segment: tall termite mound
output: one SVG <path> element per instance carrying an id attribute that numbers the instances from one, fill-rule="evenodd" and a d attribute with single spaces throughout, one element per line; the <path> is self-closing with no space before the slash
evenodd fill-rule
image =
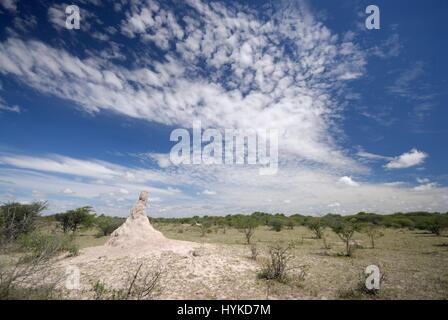
<path id="1" fill-rule="evenodd" d="M 130 214 L 125 223 L 122 225 L 112 233 L 110 239 L 107 241 L 106 246 L 117 247 L 129 247 L 134 248 L 151 245 L 158 246 L 162 245 L 169 240 L 160 232 L 154 229 L 150 223 L 146 213 L 146 209 L 148 200 L 148 191 L 142 191 L 137 202 L 131 210 Z"/>

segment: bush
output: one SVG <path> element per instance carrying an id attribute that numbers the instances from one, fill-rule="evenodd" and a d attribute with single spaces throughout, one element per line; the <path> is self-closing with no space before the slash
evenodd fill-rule
<path id="1" fill-rule="evenodd" d="M 333 225 L 332 229 L 339 237 L 345 244 L 346 256 L 352 256 L 353 251 L 354 247 L 351 242 L 354 234 L 359 228 L 357 224 L 351 222 L 345 221 L 340 221 Z"/>
<path id="2" fill-rule="evenodd" d="M 262 267 L 257 276 L 260 279 L 271 280 L 275 280 L 284 283 L 288 281 L 287 273 L 288 269 L 288 264 L 291 259 L 289 252 L 291 248 L 291 245 L 285 247 L 280 245 L 276 245 L 269 248 L 269 259 Z"/>
<path id="3" fill-rule="evenodd" d="M 372 297 L 379 296 L 381 292 L 380 289 L 368 289 L 366 286 L 367 275 L 361 272 L 359 275 L 358 281 L 352 286 L 339 289 L 337 293 L 339 298 L 344 299 L 352 300 L 371 299 Z M 380 277 L 380 285 L 385 281 L 385 274 L 381 272 Z"/>
<path id="4" fill-rule="evenodd" d="M 27 258 L 30 259 L 38 258 L 43 259 L 49 259 L 63 252 L 68 252 L 70 256 L 74 256 L 78 254 L 79 250 L 79 246 L 74 242 L 74 237 L 66 235 L 47 234 L 35 232 L 22 236 L 19 240 L 21 247 L 27 254 Z"/>
<path id="5" fill-rule="evenodd" d="M 54 267 L 51 258 L 62 252 L 67 251 L 73 254 L 77 252 L 78 248 L 67 236 L 45 234 L 34 232 L 21 236 L 17 241 L 24 252 L 18 259 L 14 258 L 6 264 L 0 263 L 0 300 L 9 299 L 52 299 L 59 298 L 58 292 L 55 287 L 61 279 L 53 277 L 51 270 Z"/>
<path id="6" fill-rule="evenodd" d="M 362 230 L 369 238 L 371 245 L 371 249 L 375 248 L 375 240 L 385 235 L 380 231 L 378 226 L 372 224 L 368 224 L 364 226 L 363 226 Z"/>
<path id="7" fill-rule="evenodd" d="M 109 235 L 115 230 L 123 224 L 123 219 L 111 217 L 106 217 L 108 216 L 101 215 L 95 219 L 95 224 L 96 226 L 99 230 L 99 236 L 107 236 Z"/>
<path id="8" fill-rule="evenodd" d="M 447 222 L 441 217 L 433 217 L 433 218 L 427 221 L 425 225 L 425 228 L 433 234 L 437 236 L 440 236 L 445 228 L 447 227 Z"/>
<path id="9" fill-rule="evenodd" d="M 71 230 L 74 233 L 81 227 L 87 228 L 92 226 L 94 222 L 95 218 L 95 214 L 91 212 L 93 212 L 91 207 L 87 206 L 67 211 L 64 213 L 56 214 L 55 217 L 56 221 L 60 222 L 63 232 L 66 233 Z"/>
<path id="10" fill-rule="evenodd" d="M 252 237 L 257 226 L 258 225 L 256 220 L 255 220 L 250 217 L 241 217 L 241 218 L 237 220 L 234 224 L 237 229 L 244 233 L 247 245 L 248 244 L 252 243 L 251 242 Z"/>
<path id="11" fill-rule="evenodd" d="M 22 204 L 14 202 L 12 203 L 3 204 L 0 208 L 0 222 L 1 230 L 0 235 L 4 241 L 8 242 L 16 240 L 21 235 L 29 233 L 35 229 L 36 218 L 39 216 L 40 212 L 47 208 L 47 202 L 36 202 L 29 204 Z"/>
<path id="12" fill-rule="evenodd" d="M 201 233 L 201 237 L 205 237 L 206 233 L 210 233 L 211 223 L 208 221 L 206 220 L 201 223 L 196 223 L 196 226 L 199 226 Z"/>
<path id="13" fill-rule="evenodd" d="M 316 239 L 322 239 L 323 232 L 324 226 L 321 219 L 319 218 L 313 218 L 315 217 L 311 218 L 307 221 L 306 226 L 308 228 L 315 234 Z"/>
<path id="14" fill-rule="evenodd" d="M 284 222 L 281 220 L 275 219 L 277 220 L 272 220 L 269 224 L 270 226 L 273 231 L 279 232 L 283 229 L 284 225 Z"/>

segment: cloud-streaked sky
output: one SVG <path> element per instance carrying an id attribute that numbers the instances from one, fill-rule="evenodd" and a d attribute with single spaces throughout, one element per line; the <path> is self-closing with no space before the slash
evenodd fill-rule
<path id="1" fill-rule="evenodd" d="M 367 30 L 364 25 L 368 2 L 359 0 L 335 1 L 157 1 L 153 0 L 113 1 L 80 0 L 69 2 L 0 0 L 0 201 L 48 200 L 50 213 L 90 204 L 100 213 L 124 216 L 142 188 L 150 190 L 151 214 L 155 216 L 180 216 L 224 214 L 258 211 L 315 214 L 331 212 L 346 214 L 362 211 L 390 212 L 423 210 L 448 212 L 446 125 L 447 67 L 448 45 L 444 39 L 446 3 L 441 1 L 377 1 L 381 14 L 381 30 Z M 277 175 L 260 177 L 258 167 L 249 165 L 172 165 L 168 155 L 175 142 L 170 141 L 170 133 L 177 128 L 190 128 L 198 119 L 204 128 L 274 129 L 279 131 L 279 169 Z M 81 14 L 80 30 L 65 29 L 65 7 L 78 4 Z"/>

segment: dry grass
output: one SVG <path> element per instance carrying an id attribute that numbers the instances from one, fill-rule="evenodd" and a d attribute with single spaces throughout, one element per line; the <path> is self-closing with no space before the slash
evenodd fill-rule
<path id="1" fill-rule="evenodd" d="M 443 244 L 448 242 L 447 237 L 438 237 L 421 232 L 405 230 L 383 229 L 384 236 L 376 241 L 375 249 L 371 249 L 367 234 L 356 233 L 354 237 L 359 246 L 351 258 L 343 256 L 344 244 L 332 231 L 326 230 L 326 246 L 322 240 L 315 239 L 311 231 L 303 227 L 297 227 L 292 230 L 272 231 L 267 227 L 256 228 L 252 241 L 257 244 L 259 259 L 251 260 L 248 256 L 250 250 L 243 233 L 229 227 L 224 234 L 222 229 L 213 229 L 202 237 L 199 228 L 187 225 L 167 225 L 154 225 L 168 238 L 203 243 L 214 244 L 201 248 L 201 254 L 185 256 L 169 253 L 157 258 L 168 268 L 163 283 L 164 290 L 161 299 L 264 299 L 268 298 L 273 299 L 448 299 L 448 247 Z M 297 270 L 298 274 L 291 274 L 292 279 L 296 278 L 301 280 L 286 283 L 270 282 L 258 279 L 256 275 L 264 258 L 267 257 L 268 248 L 277 243 L 286 245 L 292 242 L 296 243 L 291 252 L 291 266 L 303 265 L 307 266 L 305 278 L 302 270 Z M 138 263 L 153 261 L 154 257 L 149 252 L 146 258 L 113 260 L 107 258 L 79 265 L 83 284 L 90 284 L 100 280 L 112 285 L 118 283 L 117 279 L 123 278 L 122 271 L 135 267 Z M 378 265 L 385 276 L 380 292 L 375 296 L 364 294 L 359 290 L 360 276 L 365 267 L 372 264 Z M 95 237 L 96 232 L 92 230 L 80 234 L 77 241 L 82 248 L 104 244 L 108 237 Z M 86 297 L 82 291 L 66 293 L 74 297 Z"/>
<path id="2" fill-rule="evenodd" d="M 350 291 L 357 288 L 359 284 L 359 274 L 369 265 L 374 264 L 379 266 L 381 271 L 386 275 L 379 297 L 362 296 L 355 296 L 351 298 L 412 299 L 448 299 L 448 247 L 442 245 L 448 241 L 447 237 L 438 237 L 419 231 L 413 231 L 402 229 L 382 229 L 384 236 L 376 240 L 375 249 L 371 249 L 368 235 L 356 232 L 354 238 L 359 245 L 351 258 L 343 257 L 344 245 L 340 239 L 331 231 L 326 229 L 327 249 L 322 240 L 315 239 L 311 231 L 304 227 L 297 227 L 292 230 L 283 230 L 279 232 L 273 232 L 267 227 L 260 227 L 255 231 L 253 242 L 258 244 L 258 252 L 267 251 L 268 247 L 275 243 L 289 243 L 294 240 L 297 244 L 291 252 L 297 261 L 308 266 L 309 274 L 304 284 L 300 290 L 286 286 L 281 286 L 275 290 L 278 298 L 341 298 L 341 291 Z M 244 236 L 235 229 L 227 229 L 225 235 L 220 231 L 207 234 L 205 238 L 199 238 L 199 232 L 192 227 L 183 226 L 184 233 L 180 234 L 175 231 L 180 226 L 168 225 L 157 226 L 167 237 L 191 241 L 204 242 L 243 247 L 244 241 Z"/>

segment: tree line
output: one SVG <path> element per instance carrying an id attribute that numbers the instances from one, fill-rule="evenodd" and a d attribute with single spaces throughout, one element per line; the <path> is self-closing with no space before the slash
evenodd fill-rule
<path id="1" fill-rule="evenodd" d="M 274 231 L 279 232 L 285 228 L 292 229 L 297 226 L 307 226 L 319 240 L 323 237 L 323 231 L 326 227 L 330 228 L 338 234 L 350 238 L 352 233 L 358 229 L 372 229 L 369 234 L 375 234 L 374 227 L 399 228 L 426 230 L 436 235 L 440 235 L 448 226 L 448 213 L 424 212 L 397 213 L 386 215 L 373 213 L 361 212 L 354 215 L 345 216 L 329 213 L 321 217 L 309 216 L 298 214 L 287 216 L 281 213 L 271 214 L 263 212 L 255 212 L 249 215 L 240 214 L 221 216 L 196 216 L 184 218 L 150 218 L 151 222 L 162 224 L 188 224 L 199 227 L 203 235 L 213 226 L 221 228 L 225 232 L 226 228 L 237 228 L 243 232 L 248 243 L 253 235 L 254 229 L 260 226 L 268 226 Z M 38 223 L 53 222 L 65 233 L 75 234 L 78 230 L 96 227 L 99 232 L 99 236 L 106 236 L 110 234 L 124 222 L 126 218 L 97 215 L 90 206 L 82 207 L 51 215 L 44 216 L 40 215 L 49 205 L 44 202 L 36 202 L 29 204 L 13 203 L 5 203 L 0 206 L 0 241 L 13 241 L 23 234 L 29 233 L 35 229 Z"/>
<path id="2" fill-rule="evenodd" d="M 321 217 L 310 216 L 298 214 L 287 216 L 281 213 L 272 214 L 263 212 L 255 212 L 249 215 L 240 214 L 221 216 L 197 216 L 182 218 L 151 218 L 152 222 L 165 224 L 169 223 L 199 225 L 203 227 L 219 226 L 223 228 L 230 227 L 242 228 L 253 226 L 268 226 L 275 231 L 280 231 L 285 228 L 291 229 L 297 226 L 306 226 L 315 230 L 318 238 L 322 237 L 319 233 L 321 229 L 319 226 L 335 226 L 350 223 L 354 225 L 363 225 L 368 224 L 388 228 L 403 228 L 425 230 L 438 235 L 448 226 L 448 213 L 428 212 L 423 212 L 397 213 L 384 215 L 375 213 L 360 212 L 353 215 L 343 216 L 336 214 L 329 213 Z"/>

